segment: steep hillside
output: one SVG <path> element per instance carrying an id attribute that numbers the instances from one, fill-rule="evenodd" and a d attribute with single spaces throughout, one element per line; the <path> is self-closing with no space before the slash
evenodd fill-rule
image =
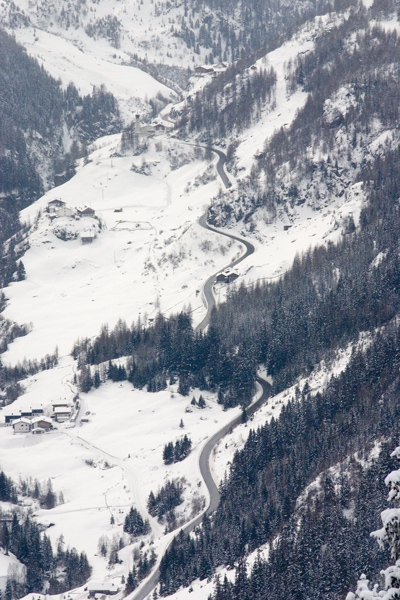
<path id="1" fill-rule="evenodd" d="M 218 225 L 240 222 L 246 231 L 260 235 L 260 221 L 274 220 L 279 214 L 289 224 L 298 220 L 305 205 L 317 210 L 324 206 L 336 207 L 342 203 L 350 186 L 375 175 L 371 172 L 375 159 L 398 145 L 396 97 L 400 89 L 396 64 L 396 55 L 399 43 L 397 19 L 375 22 L 381 13 L 375 8 L 367 12 L 362 8 L 353 12 L 338 26 L 330 27 L 318 35 L 314 49 L 286 63 L 286 92 L 288 99 L 299 92 L 307 93 L 305 104 L 292 123 L 288 122 L 272 135 L 264 138 L 264 144 L 250 162 L 248 156 L 248 143 L 244 136 L 240 137 L 232 170 L 241 178 L 236 191 L 218 199 L 210 211 L 211 221 Z M 240 177 L 241 167 L 248 171 Z M 382 104 L 382 94 L 389 100 Z"/>
<path id="2" fill-rule="evenodd" d="M 1 96 L 0 121 L 2 129 L 0 155 L 2 209 L 8 213 L 8 219 L 17 220 L 16 213 L 42 195 L 44 190 L 70 177 L 74 171 L 74 160 L 83 154 L 87 143 L 105 133 L 112 133 L 121 127 L 117 105 L 112 95 L 102 88 L 82 99 L 72 84 L 64 93 L 58 82 L 51 77 L 4 30 L 0 30 L 0 48 L 2 59 L 0 66 L 0 78 Z M 17 223 L 13 226 L 3 219 L 1 241 L 8 238 L 17 229 Z"/>
<path id="3" fill-rule="evenodd" d="M 379 479 L 389 470 L 387 456 L 399 433 L 400 297 L 400 198 L 398 108 L 400 91 L 397 7 L 389 1 L 363 4 L 224 2 L 131 2 L 108 0 L 36 3 L 3 1 L 0 9 L 4 22 L 40 61 L 30 58 L 6 32 L 0 37 L 6 59 L 0 66 L 3 100 L 1 148 L 4 222 L 2 276 L 7 295 L 1 296 L 2 322 L 1 400 L 8 419 L 39 404 L 57 427 L 38 436 L 0 427 L 1 467 L 29 497 L 29 477 L 37 478 L 40 489 L 54 489 L 57 505 L 29 504 L 53 548 L 52 572 L 41 559 L 35 570 L 16 533 L 6 523 L 0 535 L 2 547 L 10 537 L 22 567 L 9 578 L 7 600 L 44 591 L 43 582 L 52 580 L 52 592 L 64 578 L 55 558 L 75 546 L 87 554 L 93 581 L 76 592 L 84 600 L 98 580 L 135 600 L 147 595 L 140 587 L 154 568 L 160 568 L 155 595 L 216 600 L 282 598 L 343 600 L 362 570 L 376 582 L 387 557 L 368 535 L 385 503 Z M 218 508 L 187 536 L 179 529 L 204 511 L 210 495 L 200 459 L 208 439 L 225 425 L 227 431 L 210 461 L 220 486 L 213 499 Z M 247 409 L 260 392 L 259 373 L 266 377 L 270 398 L 254 415 Z M 56 404 L 68 403 L 69 416 L 59 422 Z M 231 271 L 224 270 L 242 256 L 245 236 L 249 255 Z M 207 327 L 201 324 L 214 294 L 215 304 Z M 90 572 L 85 562 L 79 585 Z M 206 228 L 204 213 L 217 229 Z"/>
<path id="4" fill-rule="evenodd" d="M 344 10 L 350 3 L 309 0 L 295 6 L 285 1 L 261 3 L 254 1 L 231 0 L 227 2 L 211 0 L 201 3 L 195 0 L 156 2 L 109 0 L 91 3 L 85 0 L 64 1 L 56 3 L 42 0 L 33 5 L 26 0 L 6 0 L 1 7 L 2 21 L 11 28 L 35 28 L 40 38 L 39 30 L 55 33 L 79 45 L 87 51 L 90 47 L 98 49 L 116 62 L 138 61 L 142 65 L 172 65 L 185 68 L 208 62 L 233 61 L 250 54 L 275 41 L 287 39 L 289 33 L 314 16 L 325 14 L 334 10 Z M 160 74 L 166 73 L 161 67 Z"/>

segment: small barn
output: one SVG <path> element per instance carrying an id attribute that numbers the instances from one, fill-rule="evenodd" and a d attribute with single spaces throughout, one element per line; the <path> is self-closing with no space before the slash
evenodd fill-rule
<path id="1" fill-rule="evenodd" d="M 237 273 L 231 269 L 226 269 L 226 270 L 220 273 L 216 276 L 216 282 L 226 283 L 230 283 L 234 281 L 239 277 L 238 273 Z"/>
<path id="2" fill-rule="evenodd" d="M 31 430 L 31 433 L 34 435 L 40 435 L 46 432 L 46 430 L 40 427 L 36 427 Z"/>
<path id="3" fill-rule="evenodd" d="M 108 583 L 96 582 L 91 582 L 88 586 L 89 598 L 100 598 L 101 596 L 114 595 L 119 592 L 119 587 L 113 582 Z"/>
<path id="4" fill-rule="evenodd" d="M 83 245 L 86 244 L 91 244 L 95 238 L 96 237 L 94 233 L 92 232 L 82 232 L 80 236 L 81 238 L 81 242 Z"/>
<path id="5" fill-rule="evenodd" d="M 80 217 L 94 217 L 95 215 L 95 210 L 89 207 L 84 207 L 82 208 L 77 209 L 77 212 Z"/>
<path id="6" fill-rule="evenodd" d="M 13 425 L 14 433 L 26 433 L 31 431 L 32 425 L 30 420 L 26 418 L 22 418 L 15 421 L 14 421 Z"/>

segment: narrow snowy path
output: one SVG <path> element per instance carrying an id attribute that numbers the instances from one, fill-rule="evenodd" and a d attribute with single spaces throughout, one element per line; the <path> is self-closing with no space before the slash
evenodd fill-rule
<path id="1" fill-rule="evenodd" d="M 141 493 L 141 488 L 138 476 L 134 468 L 128 463 L 129 459 L 117 457 L 107 452 L 80 436 L 79 432 L 73 429 L 64 431 L 64 433 L 86 448 L 90 450 L 99 456 L 105 459 L 112 464 L 119 467 L 122 473 L 122 477 L 125 485 L 129 486 L 133 501 L 132 503 L 142 515 L 149 520 L 154 538 L 160 537 L 163 533 L 164 529 L 157 520 L 148 513 L 146 500 Z"/>

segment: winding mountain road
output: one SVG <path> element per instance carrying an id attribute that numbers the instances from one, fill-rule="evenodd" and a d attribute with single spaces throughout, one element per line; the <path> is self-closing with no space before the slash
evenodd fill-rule
<path id="1" fill-rule="evenodd" d="M 213 286 L 216 280 L 216 275 L 222 271 L 220 269 L 208 278 L 204 284 L 202 289 L 204 302 L 207 308 L 207 312 L 205 317 L 197 327 L 195 331 L 203 331 L 209 324 L 212 311 L 215 305 L 215 298 L 213 292 Z M 244 260 L 249 256 L 254 253 L 255 247 L 249 242 L 239 237 L 219 230 L 215 228 L 207 223 L 207 214 L 201 216 L 198 222 L 201 227 L 239 242 L 245 246 L 245 250 L 244 254 L 227 265 L 225 268 L 232 268 Z M 221 163 L 218 162 L 217 167 Z"/>
<path id="2" fill-rule="evenodd" d="M 179 530 L 187 534 L 193 531 L 202 521 L 205 515 L 213 513 L 218 507 L 220 496 L 217 486 L 212 476 L 210 466 L 210 457 L 213 450 L 220 440 L 242 422 L 242 415 L 240 414 L 233 419 L 212 436 L 204 445 L 199 458 L 199 465 L 201 474 L 209 493 L 209 502 L 207 508 L 191 521 Z M 238 264 L 254 252 L 255 248 L 251 243 L 237 236 L 218 230 L 207 223 L 207 215 L 205 214 L 199 220 L 199 226 L 239 242 L 245 246 L 245 252 L 240 256 L 224 268 L 231 268 Z M 196 331 L 203 331 L 209 324 L 212 310 L 215 305 L 215 299 L 213 293 L 213 287 L 216 276 L 219 270 L 208 278 L 203 287 L 203 298 L 208 311 L 201 323 L 197 326 Z M 127 600 L 144 600 L 153 590 L 159 582 L 159 565 L 162 557 L 159 557 L 156 568 L 148 579 L 144 581 L 141 587 L 127 596 Z M 261 388 L 261 396 L 246 408 L 247 417 L 252 416 L 262 405 L 270 395 L 270 384 L 264 379 L 257 377 L 257 381 Z M 224 169 L 226 155 L 219 149 L 211 148 L 219 157 L 216 169 L 225 187 L 229 188 L 231 184 Z M 175 537 L 170 540 L 164 551 L 164 556 L 167 551 Z"/>

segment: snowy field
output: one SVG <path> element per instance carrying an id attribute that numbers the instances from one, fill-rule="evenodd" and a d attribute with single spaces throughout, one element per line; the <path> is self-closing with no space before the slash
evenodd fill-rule
<path id="1" fill-rule="evenodd" d="M 67 424 L 56 424 L 57 430 L 40 436 L 28 434 L 14 434 L 12 426 L 0 428 L 1 469 L 16 480 L 36 477 L 43 486 L 50 477 L 56 495 L 62 494 L 65 502 L 50 510 L 36 510 L 35 514 L 42 523 L 52 525 L 47 531 L 53 543 L 63 534 L 66 545 L 87 553 L 94 568 L 93 579 L 101 579 L 107 576 L 107 558 L 97 556 L 99 537 L 106 536 L 111 542 L 114 535 L 123 536 L 122 527 L 126 514 L 132 505 L 149 518 L 152 528 L 149 540 L 154 540 L 153 547 L 159 554 L 171 536 L 164 536 L 165 526 L 147 514 L 147 497 L 152 490 L 155 494 L 168 479 L 182 479 L 184 488 L 184 504 L 177 509 L 177 518 L 187 521 L 197 514 L 199 504 L 204 506 L 208 498 L 198 467 L 198 456 L 206 440 L 239 413 L 239 408 L 225 413 L 211 394 L 205 393 L 206 407 L 201 409 L 190 404 L 192 396 L 199 397 L 199 391 L 195 391 L 188 397 L 182 397 L 176 391 L 176 385 L 162 392 L 151 394 L 133 389 L 127 381 L 120 384 L 108 382 L 95 391 L 80 395 L 83 414 L 89 421 L 75 428 Z M 28 381 L 28 392 L 13 404 L 13 410 L 26 407 L 41 398 L 46 408 L 52 394 L 43 399 L 42 392 L 46 389 L 63 398 L 74 392 L 73 385 L 65 378 L 66 365 L 36 375 Z M 192 452 L 184 461 L 166 466 L 161 459 L 165 443 L 180 439 L 185 433 L 192 441 Z M 126 560 L 123 565 L 116 565 L 112 572 L 113 577 L 125 575 L 132 566 L 131 550 L 123 549 Z M 111 514 L 116 524 L 110 525 Z"/>

